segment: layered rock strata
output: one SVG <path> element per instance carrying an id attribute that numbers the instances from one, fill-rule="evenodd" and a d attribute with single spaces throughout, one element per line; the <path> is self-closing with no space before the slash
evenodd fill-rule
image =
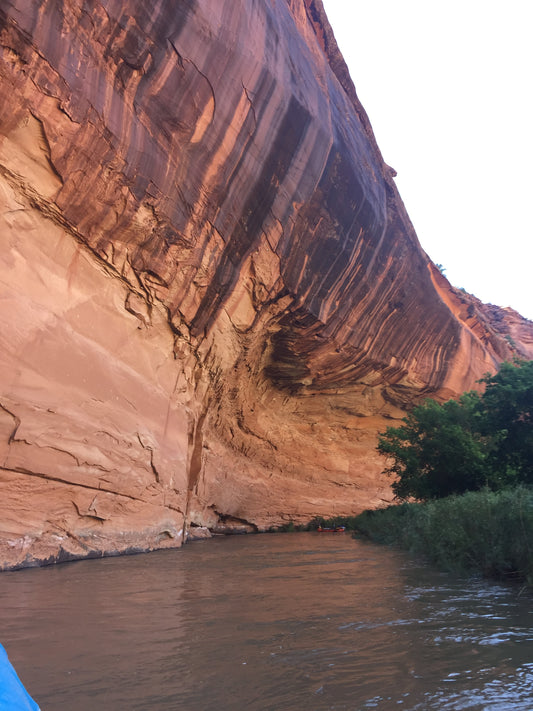
<path id="1" fill-rule="evenodd" d="M 1 265 L 0 392 L 0 566 L 5 567 L 181 545 L 190 528 L 261 530 L 289 521 L 303 522 L 318 514 L 346 514 L 391 499 L 375 449 L 376 433 L 421 398 L 455 396 L 514 353 L 533 355 L 533 325 L 516 314 L 499 316 L 451 288 L 422 251 L 395 186 L 392 171 L 382 159 L 319 0 L 150 0 L 141 4 L 132 0 L 9 0 L 0 7 L 0 261 Z"/>

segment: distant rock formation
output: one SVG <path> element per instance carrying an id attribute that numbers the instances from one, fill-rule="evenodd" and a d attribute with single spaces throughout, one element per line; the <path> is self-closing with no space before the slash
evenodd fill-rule
<path id="1" fill-rule="evenodd" d="M 514 312 L 488 307 L 452 288 L 422 251 L 394 184 L 392 170 L 384 163 L 319 0 L 146 0 L 44 0 L 38 3 L 10 0 L 0 6 L 0 262 L 1 266 L 0 389 L 0 564 L 2 568 L 181 545 L 188 528 L 260 530 L 289 521 L 303 522 L 318 514 L 346 514 L 391 499 L 375 449 L 376 433 L 425 396 L 447 398 L 472 387 L 482 374 L 516 353 L 533 357 L 533 325 Z"/>

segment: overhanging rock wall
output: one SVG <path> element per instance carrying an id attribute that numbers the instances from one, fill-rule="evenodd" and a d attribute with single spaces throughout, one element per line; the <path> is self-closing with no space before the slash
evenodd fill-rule
<path id="1" fill-rule="evenodd" d="M 181 545 L 188 527 L 264 529 L 290 520 L 305 521 L 317 514 L 351 513 L 391 498 L 375 449 L 376 433 L 424 396 L 449 397 L 473 386 L 476 379 L 515 352 L 532 357 L 533 325 L 514 314 L 512 344 L 506 337 L 507 314 L 498 319 L 474 299 L 451 289 L 420 247 L 338 51 L 319 0 L 162 0 L 140 3 L 133 0 L 7 0 L 0 9 L 0 320 L 0 489 L 4 508 L 0 522 L 0 565 L 8 567 L 86 556 Z"/>

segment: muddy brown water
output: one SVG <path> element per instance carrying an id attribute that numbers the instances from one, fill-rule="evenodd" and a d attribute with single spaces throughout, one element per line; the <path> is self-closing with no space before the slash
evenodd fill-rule
<path id="1" fill-rule="evenodd" d="M 398 551 L 355 540 L 348 534 L 294 533 L 220 538 L 186 545 L 183 550 L 79 562 L 0 574 L 0 638 L 26 687 L 44 711 L 242 711 L 319 711 L 332 709 L 485 710 L 533 709 L 533 597 L 518 594 L 518 588 L 438 572 Z"/>

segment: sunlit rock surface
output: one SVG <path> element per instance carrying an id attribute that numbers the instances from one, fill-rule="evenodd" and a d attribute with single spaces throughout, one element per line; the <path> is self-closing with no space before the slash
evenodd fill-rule
<path id="1" fill-rule="evenodd" d="M 188 531 L 262 530 L 291 520 L 303 523 L 318 514 L 348 514 L 391 498 L 375 449 L 376 433 L 425 396 L 448 398 L 474 386 L 477 378 L 514 354 L 533 358 L 533 324 L 512 311 L 488 306 L 452 288 L 422 251 L 395 187 L 392 169 L 384 164 L 319 0 L 154 0 L 141 3 L 130 0 L 8 0 L 0 5 L 0 466 L 0 566 L 5 567 L 181 545 Z"/>

